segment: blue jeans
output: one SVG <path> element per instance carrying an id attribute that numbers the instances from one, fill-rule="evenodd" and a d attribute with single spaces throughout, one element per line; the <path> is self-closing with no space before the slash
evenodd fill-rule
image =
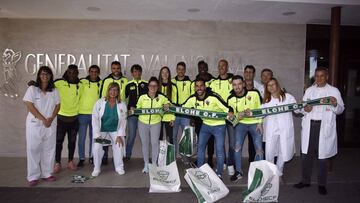
<path id="1" fill-rule="evenodd" d="M 130 158 L 132 154 L 132 151 L 134 144 L 136 136 L 136 134 L 138 126 L 138 117 L 136 116 L 129 116 L 127 120 L 127 126 L 128 132 L 126 146 L 126 157 Z"/>
<path id="2" fill-rule="evenodd" d="M 234 127 L 230 124 L 226 124 L 229 145 L 227 157 L 227 163 L 226 161 L 227 166 L 234 166 L 235 164 L 235 150 L 234 152 L 235 146 L 235 131 Z"/>
<path id="3" fill-rule="evenodd" d="M 88 125 L 89 127 L 89 157 L 92 157 L 92 143 L 93 139 L 92 124 L 92 115 L 90 114 L 79 114 L 78 118 L 79 122 L 79 129 L 78 133 L 79 133 L 78 147 L 79 159 L 81 160 L 85 160 L 85 144 L 87 131 Z"/>
<path id="4" fill-rule="evenodd" d="M 178 149 L 178 133 L 179 127 L 181 127 L 181 131 L 183 131 L 185 127 L 190 125 L 190 119 L 186 117 L 177 116 L 174 122 L 173 129 L 173 143 L 175 147 L 175 152 L 177 155 Z"/>
<path id="5" fill-rule="evenodd" d="M 236 171 L 242 172 L 241 162 L 242 156 L 242 150 L 244 141 L 247 134 L 248 133 L 250 134 L 253 140 L 254 146 L 256 152 L 254 160 L 256 161 L 261 160 L 263 159 L 262 142 L 262 135 L 256 131 L 256 128 L 257 124 L 245 124 L 239 123 L 235 128 L 235 161 Z"/>
<path id="6" fill-rule="evenodd" d="M 199 138 L 198 155 L 197 166 L 200 167 L 204 164 L 205 160 L 205 151 L 207 143 L 212 134 L 215 138 L 216 149 L 217 169 L 216 173 L 222 176 L 223 172 L 223 166 L 225 159 L 225 152 L 224 148 L 225 136 L 225 125 L 211 126 L 204 124 L 202 124 L 201 129 L 199 134 Z"/>

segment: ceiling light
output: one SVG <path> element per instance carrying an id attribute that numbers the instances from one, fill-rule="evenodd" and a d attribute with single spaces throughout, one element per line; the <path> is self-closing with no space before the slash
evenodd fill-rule
<path id="1" fill-rule="evenodd" d="M 193 13 L 198 12 L 201 10 L 197 8 L 191 8 L 187 10 L 188 12 Z"/>
<path id="2" fill-rule="evenodd" d="M 102 10 L 98 7 L 87 7 L 87 10 L 90 11 L 97 11 L 95 12 Z"/>
<path id="3" fill-rule="evenodd" d="M 293 11 L 289 11 L 287 12 L 283 12 L 282 15 L 286 16 L 290 16 L 295 14 L 297 13 Z"/>

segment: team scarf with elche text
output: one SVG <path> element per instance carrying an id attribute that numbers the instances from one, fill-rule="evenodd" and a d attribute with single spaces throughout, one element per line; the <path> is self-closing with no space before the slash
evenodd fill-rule
<path id="1" fill-rule="evenodd" d="M 164 110 L 163 108 L 142 108 L 128 111 L 128 115 L 142 115 L 159 114 L 162 116 L 163 114 L 172 113 L 203 118 L 214 119 L 226 119 L 235 126 L 239 121 L 238 117 L 236 116 L 229 118 L 228 113 L 222 112 L 208 111 L 199 109 L 187 108 L 176 106 L 170 106 L 168 110 Z M 304 101 L 301 103 L 295 103 L 283 105 L 264 108 L 255 109 L 251 110 L 250 115 L 244 115 L 243 117 L 251 118 L 258 117 L 263 117 L 276 114 L 288 112 L 304 108 L 306 105 L 310 105 L 314 106 L 319 105 L 331 105 L 330 97 L 325 97 L 312 100 Z"/>

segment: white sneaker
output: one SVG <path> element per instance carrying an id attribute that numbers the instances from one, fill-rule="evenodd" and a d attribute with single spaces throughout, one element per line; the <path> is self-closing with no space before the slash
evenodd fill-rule
<path id="1" fill-rule="evenodd" d="M 122 169 L 115 171 L 120 175 L 124 175 L 125 173 L 126 172 Z"/>
<path id="2" fill-rule="evenodd" d="M 149 173 L 149 169 L 147 164 L 145 164 L 144 169 L 143 167 L 142 173 L 148 174 Z"/>
<path id="3" fill-rule="evenodd" d="M 233 176 L 235 173 L 235 171 L 234 166 L 228 166 L 228 174 L 229 176 Z"/>
<path id="4" fill-rule="evenodd" d="M 91 176 L 96 177 L 100 174 L 100 171 L 96 171 L 94 170 L 91 175 Z"/>
<path id="5" fill-rule="evenodd" d="M 223 166 L 223 170 L 226 170 L 227 166 L 225 163 Z"/>

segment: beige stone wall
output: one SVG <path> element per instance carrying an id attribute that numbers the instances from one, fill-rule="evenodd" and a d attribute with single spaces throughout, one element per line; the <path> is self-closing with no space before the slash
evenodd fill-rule
<path id="1" fill-rule="evenodd" d="M 280 80 L 283 86 L 299 100 L 302 98 L 303 88 L 306 29 L 305 25 L 265 24 L 193 21 L 89 21 L 67 20 L 28 20 L 0 19 L 0 46 L 2 53 L 5 48 L 10 48 L 16 51 L 21 51 L 22 57 L 16 66 L 18 74 L 17 82 L 19 95 L 19 99 L 12 99 L 0 96 L 0 156 L 25 156 L 25 124 L 26 110 L 22 102 L 22 98 L 26 89 L 26 82 L 36 77 L 30 74 L 36 58 L 30 56 L 27 65 L 24 58 L 30 54 L 47 54 L 53 64 L 55 54 L 71 54 L 75 56 L 77 64 L 82 53 L 85 57 L 86 62 L 90 53 L 94 58 L 99 54 L 110 54 L 109 63 L 114 59 L 115 54 L 119 55 L 120 62 L 124 65 L 123 70 L 126 76 L 130 77 L 130 66 L 136 62 L 144 68 L 144 77 L 148 78 L 152 75 L 158 75 L 158 70 L 165 65 L 169 66 L 174 77 L 175 64 L 184 58 L 188 66 L 188 73 L 193 80 L 197 71 L 196 66 L 198 60 L 205 59 L 209 64 L 210 72 L 217 76 L 216 62 L 221 58 L 229 59 L 231 72 L 240 73 L 246 64 L 253 64 L 257 69 L 256 79 L 259 79 L 259 75 L 262 68 L 267 67 L 273 69 L 276 77 Z M 102 78 L 109 74 L 107 68 L 110 64 L 106 64 L 104 55 L 101 60 Z M 141 153 L 139 138 L 137 138 L 134 155 L 140 157 Z M 57 78 L 63 73 L 67 65 L 65 60 L 65 64 L 60 67 L 56 66 Z M 85 62 L 85 66 L 80 63 L 81 77 L 85 75 L 89 63 Z M 297 145 L 299 142 L 299 122 L 297 119 L 296 125 Z M 45 61 L 45 55 L 40 55 L 39 61 Z M 127 54 L 126 67 L 124 58 L 121 54 Z M 4 78 L 1 73 L 0 86 Z M 62 155 L 66 157 L 67 150 Z"/>

